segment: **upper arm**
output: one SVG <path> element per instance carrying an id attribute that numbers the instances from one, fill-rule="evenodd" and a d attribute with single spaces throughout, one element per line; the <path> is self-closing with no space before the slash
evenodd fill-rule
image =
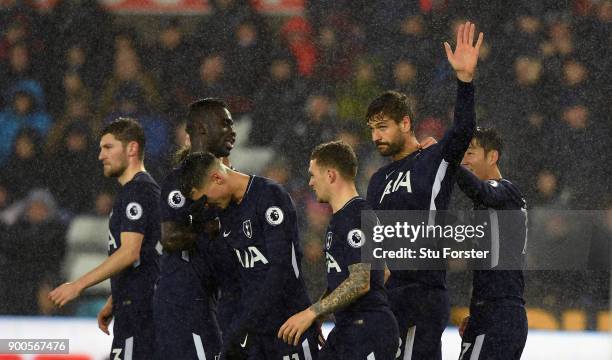
<path id="1" fill-rule="evenodd" d="M 273 189 L 270 194 L 264 194 L 258 205 L 258 215 L 262 224 L 262 231 L 265 241 L 266 250 L 270 264 L 275 264 L 290 265 L 292 257 L 293 234 L 297 234 L 297 229 L 295 210 L 293 203 L 289 195 L 278 189 Z"/>
<path id="2" fill-rule="evenodd" d="M 127 252 L 131 254 L 136 258 L 139 256 L 144 236 L 142 233 L 134 232 L 121 232 L 121 246 L 118 251 L 123 251 Z"/>
<path id="3" fill-rule="evenodd" d="M 470 171 L 462 166 L 459 169 L 457 173 L 457 182 L 462 191 L 472 200 L 482 204 L 488 207 L 495 208 L 502 205 L 509 200 L 510 195 L 507 189 L 498 182 L 493 180 L 483 181 L 478 178 Z"/>

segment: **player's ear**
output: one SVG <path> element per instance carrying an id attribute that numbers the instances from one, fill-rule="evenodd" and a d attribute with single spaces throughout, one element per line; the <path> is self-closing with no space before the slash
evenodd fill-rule
<path id="1" fill-rule="evenodd" d="M 401 123 L 400 121 L 400 125 L 402 132 L 410 132 L 412 122 L 409 116 L 408 117 L 407 115 L 403 117 Z"/>
<path id="2" fill-rule="evenodd" d="M 220 185 L 224 183 L 224 180 L 220 173 L 217 171 L 213 171 L 210 176 L 212 181 L 213 181 L 215 184 Z"/>
<path id="3" fill-rule="evenodd" d="M 499 152 L 496 150 L 491 150 L 487 155 L 489 165 L 493 166 L 494 165 L 496 164 L 499 159 Z"/>
<path id="4" fill-rule="evenodd" d="M 138 152 L 139 144 L 135 141 L 129 141 L 127 145 L 127 155 L 130 156 L 138 156 Z"/>
<path id="5" fill-rule="evenodd" d="M 329 183 L 333 183 L 336 181 L 337 175 L 336 171 L 333 169 L 327 169 L 326 172 L 327 177 L 329 181 Z"/>

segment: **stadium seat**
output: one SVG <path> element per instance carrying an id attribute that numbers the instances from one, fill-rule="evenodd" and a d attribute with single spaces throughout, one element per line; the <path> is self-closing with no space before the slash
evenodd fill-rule
<path id="1" fill-rule="evenodd" d="M 529 328 L 535 329 L 550 330 L 555 330 L 559 329 L 559 324 L 555 316 L 548 311 L 540 308 L 528 308 L 527 313 Z"/>
<path id="2" fill-rule="evenodd" d="M 598 313 L 597 318 L 597 330 L 602 331 L 609 331 L 610 329 L 610 312 L 608 311 L 602 311 Z"/>
<path id="3" fill-rule="evenodd" d="M 77 251 L 106 253 L 107 250 L 108 218 L 105 217 L 84 215 L 75 217 L 70 224 L 67 234 L 67 241 L 68 251 L 71 252 Z"/>
<path id="4" fill-rule="evenodd" d="M 469 315 L 469 308 L 467 307 L 453 307 L 451 310 L 450 318 L 450 322 L 455 326 L 459 326 L 464 318 Z"/>
<path id="5" fill-rule="evenodd" d="M 586 329 L 586 324 L 587 320 L 586 318 L 586 314 L 583 310 L 575 309 L 568 309 L 563 312 L 562 317 L 563 329 L 573 331 L 581 331 Z"/>

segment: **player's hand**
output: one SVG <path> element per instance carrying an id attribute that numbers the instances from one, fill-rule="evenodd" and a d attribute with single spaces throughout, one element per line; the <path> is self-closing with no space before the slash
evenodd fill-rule
<path id="1" fill-rule="evenodd" d="M 316 313 L 309 308 L 294 315 L 287 320 L 281 327 L 277 335 L 278 338 L 283 340 L 285 343 L 292 344 L 295 346 L 297 346 L 301 337 L 308 328 L 312 325 L 316 318 Z"/>
<path id="2" fill-rule="evenodd" d="M 458 79 L 464 82 L 471 82 L 473 77 L 478 59 L 479 51 L 483 41 L 484 35 L 480 31 L 476 44 L 474 45 L 475 25 L 469 22 L 459 26 L 457 34 L 457 43 L 454 53 L 448 41 L 444 43 L 447 57 L 449 62 L 455 71 Z"/>
<path id="3" fill-rule="evenodd" d="M 422 141 L 420 143 L 420 147 L 421 149 L 425 149 L 437 143 L 437 141 L 435 138 L 431 137 L 427 137 Z"/>
<path id="4" fill-rule="evenodd" d="M 110 335 L 108 327 L 113 317 L 112 310 L 112 297 L 110 297 L 103 307 L 99 312 L 97 316 L 98 326 L 102 331 L 108 335 Z"/>
<path id="5" fill-rule="evenodd" d="M 459 330 L 459 333 L 462 338 L 469 321 L 470 316 L 468 316 L 464 318 L 461 323 L 458 330 Z"/>
<path id="6" fill-rule="evenodd" d="M 82 291 L 82 288 L 74 282 L 68 282 L 61 285 L 49 293 L 49 299 L 57 306 L 62 307 L 71 301 L 79 296 Z"/>

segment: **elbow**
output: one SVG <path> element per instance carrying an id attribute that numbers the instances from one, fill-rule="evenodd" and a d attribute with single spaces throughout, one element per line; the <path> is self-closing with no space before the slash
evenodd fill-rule
<path id="1" fill-rule="evenodd" d="M 363 296 L 364 295 L 368 292 L 370 291 L 370 282 L 368 277 L 368 281 L 365 282 L 361 284 L 362 285 L 358 288 L 358 292 L 359 296 Z"/>
<path id="2" fill-rule="evenodd" d="M 140 260 L 140 249 L 137 250 L 132 250 L 129 252 L 128 259 L 130 264 L 133 264 Z"/>

